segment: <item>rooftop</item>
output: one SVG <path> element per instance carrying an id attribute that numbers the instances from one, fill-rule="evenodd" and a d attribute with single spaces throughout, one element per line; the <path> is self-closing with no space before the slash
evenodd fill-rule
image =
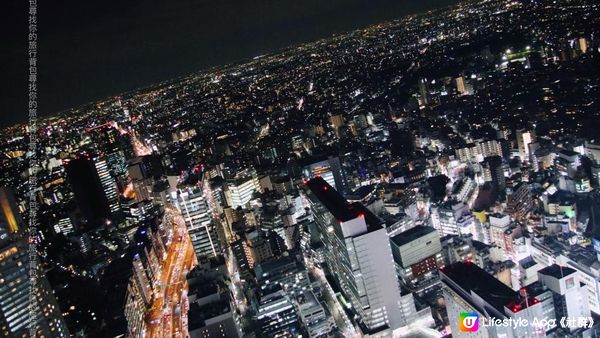
<path id="1" fill-rule="evenodd" d="M 392 237 L 391 240 L 395 245 L 400 246 L 404 245 L 413 241 L 425 235 L 436 231 L 433 227 L 419 225 L 412 228 Z"/>
<path id="2" fill-rule="evenodd" d="M 516 313 L 526 307 L 519 294 L 473 263 L 467 263 L 459 262 L 444 267 L 440 270 L 446 278 L 449 279 L 469 294 L 475 293 L 499 312 L 503 314 L 505 307 Z M 527 304 L 535 304 L 539 302 L 536 298 L 529 297 Z"/>
<path id="3" fill-rule="evenodd" d="M 321 177 L 317 177 L 307 181 L 306 184 L 316 197 L 327 209 L 331 214 L 341 222 L 346 222 L 359 217 L 364 217 L 369 230 L 376 230 L 382 227 L 382 221 L 363 205 L 357 202 L 350 203 L 339 193 Z"/>
<path id="4" fill-rule="evenodd" d="M 548 266 L 538 271 L 541 274 L 551 276 L 555 278 L 560 279 L 566 276 L 576 273 L 576 270 L 569 267 L 557 265 L 558 264 L 554 264 L 550 266 Z"/>

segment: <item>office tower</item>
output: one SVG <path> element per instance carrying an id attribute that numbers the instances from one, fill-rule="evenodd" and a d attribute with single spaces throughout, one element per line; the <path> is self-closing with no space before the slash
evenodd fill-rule
<path id="1" fill-rule="evenodd" d="M 287 338 L 298 337 L 300 330 L 297 314 L 293 304 L 283 290 L 280 289 L 277 291 L 269 293 L 261 297 L 260 303 L 256 317 L 260 329 L 260 333 L 265 337 L 278 337 Z"/>
<path id="2" fill-rule="evenodd" d="M 256 265 L 255 269 L 257 282 L 261 287 L 262 290 L 270 287 L 274 284 L 280 285 L 286 293 L 288 295 L 295 297 L 303 293 L 307 290 L 311 288 L 308 273 L 303 264 L 302 264 L 293 257 L 287 256 L 283 256 L 283 257 L 275 259 Z"/>
<path id="3" fill-rule="evenodd" d="M 273 289 L 274 284 L 280 286 L 295 307 L 298 315 L 302 324 L 311 337 L 318 337 L 325 335 L 331 331 L 333 322 L 327 315 L 324 308 L 314 295 L 308 273 L 304 265 L 291 256 L 286 256 L 256 266 L 256 280 L 264 293 L 278 292 L 278 288 Z"/>
<path id="4" fill-rule="evenodd" d="M 207 175 L 203 175 L 202 185 L 203 183 L 203 189 L 206 193 L 207 198 L 209 205 L 209 207 L 213 213 L 219 214 L 223 213 L 224 199 L 224 195 L 223 191 L 224 181 L 221 176 L 210 177 Z"/>
<path id="5" fill-rule="evenodd" d="M 437 273 L 438 267 L 444 265 L 441 250 L 442 249 L 439 237 L 437 231 L 431 227 L 419 225 L 390 238 L 392 252 L 399 276 L 403 279 L 404 283 L 410 287 L 412 292 L 421 292 L 435 285 L 439 278 Z"/>
<path id="6" fill-rule="evenodd" d="M 116 181 L 119 188 L 122 188 L 126 186 L 128 179 L 128 171 L 127 160 L 123 152 L 118 150 L 106 154 L 105 158 L 107 162 L 109 171 L 111 175 Z"/>
<path id="7" fill-rule="evenodd" d="M 257 177 L 252 175 L 249 176 L 232 179 L 227 180 L 225 186 L 224 193 L 227 204 L 234 209 L 238 207 L 245 207 L 248 202 L 252 199 L 254 193 L 259 190 L 259 183 Z"/>
<path id="8" fill-rule="evenodd" d="M 330 274 L 340 286 L 343 297 L 348 300 L 357 316 L 356 320 L 364 334 L 388 333 L 407 325 L 407 315 L 401 307 L 402 299 L 399 285 L 396 275 L 389 239 L 380 219 L 360 203 L 349 203 L 329 184 L 322 178 L 314 178 L 306 183 L 310 191 L 309 197 L 319 237 L 324 245 L 326 263 Z"/>
<path id="9" fill-rule="evenodd" d="M 116 183 L 114 178 L 110 173 L 107 160 L 103 157 L 99 157 L 94 159 L 94 163 L 97 174 L 99 179 L 105 196 L 108 203 L 111 215 L 115 215 L 120 212 L 120 208 L 119 195 Z"/>
<path id="10" fill-rule="evenodd" d="M 467 92 L 465 84 L 465 80 L 463 76 L 461 76 L 456 78 L 455 79 L 456 85 L 458 93 L 459 93 L 462 95 L 466 93 Z"/>
<path id="11" fill-rule="evenodd" d="M 251 271 L 254 267 L 254 261 L 251 249 L 246 241 L 242 239 L 238 239 L 230 243 L 232 252 L 235 258 L 238 268 L 239 273 L 242 280 L 250 280 L 252 277 L 252 271 Z"/>
<path id="12" fill-rule="evenodd" d="M 257 264 L 268 260 L 273 257 L 273 250 L 269 242 L 266 237 L 263 233 L 256 230 L 246 232 L 246 236 L 252 255 L 252 259 L 256 265 Z"/>
<path id="13" fill-rule="evenodd" d="M 189 333 L 188 337 L 193 338 L 235 338 L 242 337 L 239 314 L 237 313 L 235 305 L 226 289 L 224 290 L 216 285 L 214 280 L 201 277 L 197 278 L 188 278 L 189 288 L 189 292 L 188 296 L 189 300 L 188 325 L 187 329 Z"/>
<path id="14" fill-rule="evenodd" d="M 443 292 L 453 337 L 541 337 L 545 337 L 545 328 L 532 325 L 494 326 L 482 325 L 483 319 L 489 322 L 490 318 L 515 321 L 524 320 L 532 324 L 535 318 L 543 318 L 543 311 L 541 302 L 536 298 L 529 295 L 525 292 L 516 292 L 473 263 L 466 263 L 460 262 L 446 266 L 440 270 Z M 464 313 L 476 313 L 479 319 L 478 329 L 474 332 L 462 332 L 459 326 L 468 327 L 473 327 L 464 317 Z"/>
<path id="15" fill-rule="evenodd" d="M 177 207 L 181 213 L 185 221 L 191 241 L 198 259 L 205 258 L 214 257 L 221 254 L 220 244 L 215 225 L 212 221 L 212 217 L 202 190 L 195 186 L 188 186 L 177 191 Z"/>
<path id="16" fill-rule="evenodd" d="M 66 170 L 67 178 L 74 193 L 76 202 L 82 214 L 88 221 L 93 222 L 110 219 L 111 215 L 111 211 L 108 200 L 105 194 L 104 189 L 97 172 L 94 164 L 90 159 L 81 158 L 68 161 L 66 165 Z"/>
<path id="17" fill-rule="evenodd" d="M 154 296 L 151 283 L 148 277 L 147 270 L 139 254 L 135 254 L 133 258 L 132 269 L 132 274 L 129 280 L 125 297 L 124 314 L 127 321 L 128 337 L 144 337 L 146 333 L 147 327 L 146 319 L 147 311 L 152 302 Z"/>
<path id="18" fill-rule="evenodd" d="M 137 202 L 146 201 L 150 199 L 150 189 L 155 183 L 154 178 L 161 175 L 162 171 L 159 159 L 154 156 L 150 155 L 149 156 L 139 157 L 135 158 L 129 162 L 127 169 L 129 178 L 135 193 L 135 198 Z"/>
<path id="19" fill-rule="evenodd" d="M 438 232 L 441 237 L 448 235 L 465 235 L 469 234 L 473 235 L 475 239 L 481 240 L 483 236 L 480 227 L 479 229 L 469 208 L 465 203 L 450 200 L 439 205 L 435 205 L 431 207 L 431 226 Z"/>
<path id="20" fill-rule="evenodd" d="M 321 177 L 330 185 L 340 192 L 345 193 L 347 189 L 347 184 L 344 172 L 343 171 L 339 157 L 329 156 L 324 158 L 322 157 L 305 160 L 302 166 L 302 173 L 305 179 L 309 179 L 317 177 Z"/>
<path id="21" fill-rule="evenodd" d="M 536 142 L 536 136 L 533 130 L 521 129 L 516 132 L 517 143 L 520 157 L 523 162 L 529 161 L 529 144 L 535 142 Z"/>
<path id="22" fill-rule="evenodd" d="M 128 282 L 126 291 L 123 311 L 127 324 L 128 337 L 133 337 L 138 338 L 144 336 L 147 328 L 145 320 L 146 310 L 146 305 L 143 299 L 142 292 L 138 283 L 132 278 Z"/>
<path id="23" fill-rule="evenodd" d="M 60 233 L 66 236 L 74 232 L 74 230 L 72 222 L 70 218 L 69 217 L 65 217 L 60 219 L 54 224 L 53 228 L 56 234 Z"/>
<path id="24" fill-rule="evenodd" d="M 553 299 L 556 318 L 568 317 L 571 318 L 589 318 L 591 314 L 588 303 L 584 298 L 585 292 L 580 281 L 581 277 L 576 270 L 569 267 L 565 267 L 554 264 L 538 271 L 538 278 L 541 283 L 553 292 Z M 578 328 L 574 326 L 569 329 L 573 332 Z"/>
<path id="25" fill-rule="evenodd" d="M 296 298 L 296 301 L 300 319 L 305 329 L 308 333 L 309 338 L 326 337 L 330 333 L 334 326 L 333 321 L 327 314 L 324 308 L 318 300 L 313 291 L 309 291 Z"/>
<path id="26" fill-rule="evenodd" d="M 485 181 L 490 181 L 495 190 L 495 193 L 502 198 L 505 196 L 506 185 L 506 181 L 503 168 L 502 157 L 498 156 L 492 156 L 484 158 L 484 177 Z"/>
<path id="27" fill-rule="evenodd" d="M 141 296 L 145 304 L 147 305 L 151 304 L 153 297 L 152 286 L 147 272 L 143 262 L 139 254 L 135 254 L 133 260 L 133 280 L 137 285 L 140 291 Z"/>
<path id="28" fill-rule="evenodd" d="M 37 302 L 35 317 L 31 318 L 30 300 L 31 283 L 30 276 L 30 262 L 26 229 L 12 194 L 8 189 L 0 187 L 0 337 L 29 337 L 29 325 L 31 319 L 35 320 L 36 326 L 36 336 L 43 337 L 69 337 L 69 333 L 48 281 L 42 271 L 38 271 L 34 290 L 35 298 Z"/>

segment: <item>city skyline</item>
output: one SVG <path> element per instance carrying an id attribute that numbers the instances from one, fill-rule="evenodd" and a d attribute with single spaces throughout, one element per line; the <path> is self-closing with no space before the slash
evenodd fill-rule
<path id="1" fill-rule="evenodd" d="M 167 63 L 163 70 L 177 79 L 94 101 L 64 113 L 38 119 L 37 79 L 44 79 L 44 64 L 37 62 L 36 30 L 42 39 L 43 22 L 29 25 L 29 123 L 0 129 L 0 336 L 175 338 L 412 337 L 595 337 L 600 331 L 600 141 L 597 130 L 600 111 L 600 7 L 594 0 L 488 0 L 462 2 L 445 8 L 401 17 L 307 43 L 294 44 L 284 49 L 177 78 Z M 30 2 L 30 22 L 36 23 L 36 1 Z M 114 58 L 121 58 L 122 47 L 114 44 Z"/>
<path id="2" fill-rule="evenodd" d="M 256 56 L 278 52 L 292 45 L 307 43 L 403 16 L 456 3 L 458 0 L 432 0 L 401 3 L 391 0 L 373 0 L 367 4 L 361 0 L 339 0 L 326 2 L 310 0 L 299 3 L 290 0 L 249 2 L 239 0 L 220 2 L 178 0 L 166 2 L 141 1 L 124 3 L 120 1 L 85 1 L 64 0 L 47 6 L 45 2 L 40 2 L 40 43 L 39 115 L 45 116 L 75 109 L 83 105 L 127 92 L 143 89 L 164 81 L 170 81 L 215 67 L 244 62 Z M 5 33 L 6 49 L 0 55 L 0 72 L 5 75 L 0 81 L 0 91 L 4 94 L 0 106 L 0 129 L 26 121 L 27 57 L 27 13 L 26 2 L 8 1 L 0 4 L 0 26 Z M 50 17 L 55 18 L 51 21 L 43 20 Z"/>

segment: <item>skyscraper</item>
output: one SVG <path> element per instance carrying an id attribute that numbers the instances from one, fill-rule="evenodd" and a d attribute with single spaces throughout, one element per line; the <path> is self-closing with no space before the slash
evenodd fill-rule
<path id="1" fill-rule="evenodd" d="M 506 185 L 506 178 L 505 180 L 503 165 L 501 156 L 492 156 L 484 158 L 484 177 L 485 181 L 490 181 L 495 190 L 496 194 L 498 194 L 502 199 L 505 195 Z"/>
<path id="2" fill-rule="evenodd" d="M 105 194 L 103 185 L 96 170 L 96 167 L 92 161 L 84 158 L 70 160 L 66 165 L 66 170 L 67 178 L 75 196 L 75 200 L 83 216 L 89 221 L 96 221 L 110 219 L 111 211 L 108 200 Z"/>
<path id="3" fill-rule="evenodd" d="M 0 337 L 29 337 L 29 327 L 31 314 L 30 309 L 30 298 L 31 282 L 29 274 L 30 264 L 25 226 L 22 220 L 11 192 L 4 188 L 0 188 L 0 301 Z M 37 311 L 35 315 L 37 337 L 69 337 L 69 333 L 49 284 L 41 270 L 37 275 L 36 282 L 33 290 L 37 303 Z"/>
<path id="4" fill-rule="evenodd" d="M 517 130 L 516 135 L 518 148 L 521 161 L 529 161 L 529 144 L 535 142 L 536 142 L 536 137 L 534 131 L 525 129 Z"/>
<path id="5" fill-rule="evenodd" d="M 227 180 L 224 192 L 227 204 L 233 208 L 243 207 L 252 199 L 254 192 L 258 190 L 259 186 L 258 179 L 252 176 L 247 177 Z"/>
<path id="6" fill-rule="evenodd" d="M 457 87 L 457 91 L 462 95 L 466 93 L 466 89 L 465 82 L 463 75 L 459 77 L 455 78 L 456 85 Z"/>
<path id="7" fill-rule="evenodd" d="M 177 206 L 184 218 L 190 237 L 193 246 L 198 259 L 216 256 L 220 254 L 220 244 L 216 229 L 212 219 L 208 204 L 202 190 L 195 186 L 188 186 L 177 191 Z"/>
<path id="8" fill-rule="evenodd" d="M 322 178 L 318 177 L 306 182 L 311 193 L 309 197 L 312 205 L 319 236 L 325 247 L 327 253 L 325 259 L 329 272 L 340 286 L 344 298 L 348 300 L 356 314 L 357 322 L 364 334 L 389 333 L 406 325 L 408 320 L 401 306 L 403 302 L 393 260 L 389 239 L 381 220 L 360 203 L 349 203 L 328 183 Z"/>
<path id="9" fill-rule="evenodd" d="M 347 187 L 347 183 L 341 164 L 339 157 L 331 156 L 323 157 L 313 158 L 303 161 L 302 173 L 305 178 L 309 179 L 317 177 L 321 177 L 330 185 L 340 192 L 345 194 Z"/>
<path id="10" fill-rule="evenodd" d="M 114 178 L 110 173 L 108 164 L 107 160 L 103 157 L 99 157 L 94 160 L 95 168 L 101 184 L 104 195 L 105 195 L 112 215 L 116 215 L 120 211 L 119 196 L 116 183 Z"/>

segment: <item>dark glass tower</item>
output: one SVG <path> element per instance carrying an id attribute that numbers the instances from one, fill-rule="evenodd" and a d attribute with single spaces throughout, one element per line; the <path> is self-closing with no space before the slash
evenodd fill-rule
<path id="1" fill-rule="evenodd" d="M 111 211 L 108 201 L 94 163 L 88 159 L 75 159 L 68 162 L 66 168 L 67 178 L 74 193 L 76 202 L 83 216 L 89 221 L 96 221 L 110 219 Z"/>

